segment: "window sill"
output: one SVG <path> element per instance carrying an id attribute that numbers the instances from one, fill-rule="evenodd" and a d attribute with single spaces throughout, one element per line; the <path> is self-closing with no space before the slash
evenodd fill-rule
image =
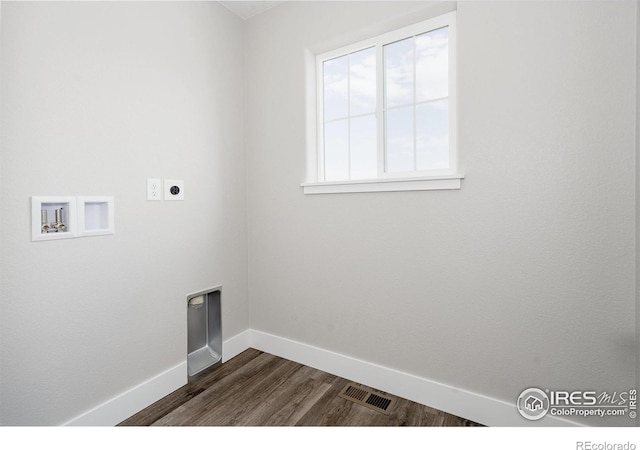
<path id="1" fill-rule="evenodd" d="M 415 178 L 400 178 L 368 180 L 343 181 L 335 182 L 309 182 L 301 184 L 304 194 L 322 194 L 345 193 L 374 192 L 419 191 L 420 190 L 449 190 L 460 189 L 461 181 L 465 176 L 457 174 L 453 175 L 438 176 Z"/>

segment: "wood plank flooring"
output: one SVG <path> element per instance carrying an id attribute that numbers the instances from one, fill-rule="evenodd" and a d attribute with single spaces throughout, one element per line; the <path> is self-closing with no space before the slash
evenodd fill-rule
<path id="1" fill-rule="evenodd" d="M 350 381 L 258 350 L 249 349 L 218 367 L 204 372 L 187 385 L 169 395 L 122 422 L 120 426 L 330 426 L 478 426 L 478 424 L 428 407 L 408 400 L 384 394 L 397 400 L 388 415 L 337 396 Z"/>

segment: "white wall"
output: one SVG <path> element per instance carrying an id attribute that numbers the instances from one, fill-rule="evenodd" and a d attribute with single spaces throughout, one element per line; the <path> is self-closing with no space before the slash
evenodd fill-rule
<path id="1" fill-rule="evenodd" d="M 1 377 L 0 424 L 55 425 L 66 421 L 186 360 L 186 295 L 222 283 L 224 338 L 235 335 L 248 327 L 245 157 L 243 131 L 243 102 L 242 21 L 215 2 L 2 2 L 2 80 L 0 84 L 2 141 L 0 153 L 2 210 L 0 217 Z M 116 235 L 110 236 L 34 243 L 30 241 L 30 199 L 31 195 L 114 195 Z M 146 202 L 146 177 L 185 179 L 185 202 Z"/>
<path id="2" fill-rule="evenodd" d="M 289 3 L 248 21 L 245 36 L 249 210 L 249 283 L 252 328 L 512 403 L 523 389 L 534 386 L 552 389 L 615 391 L 631 389 L 635 383 L 635 169 L 636 67 L 635 62 L 636 2 L 458 2 L 459 143 L 460 165 L 466 176 L 461 191 L 353 194 L 304 196 L 300 187 L 305 171 L 305 49 L 317 50 L 359 39 L 372 30 L 419 20 L 443 9 L 416 2 Z M 591 424 L 631 425 L 627 419 L 584 421 Z"/>

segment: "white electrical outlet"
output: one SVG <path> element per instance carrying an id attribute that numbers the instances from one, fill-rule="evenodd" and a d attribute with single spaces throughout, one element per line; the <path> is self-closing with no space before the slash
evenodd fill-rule
<path id="1" fill-rule="evenodd" d="M 179 200 L 184 200 L 184 180 L 172 180 L 164 179 L 164 200 L 168 200 L 172 201 Z"/>
<path id="2" fill-rule="evenodd" d="M 161 179 L 153 179 L 149 178 L 147 181 L 147 201 L 161 201 L 162 197 Z"/>

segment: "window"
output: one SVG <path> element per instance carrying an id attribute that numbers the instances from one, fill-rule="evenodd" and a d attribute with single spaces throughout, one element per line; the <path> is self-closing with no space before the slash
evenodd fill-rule
<path id="1" fill-rule="evenodd" d="M 429 20 L 316 56 L 316 145 L 309 156 L 317 163 L 309 166 L 309 182 L 303 184 L 306 193 L 314 193 L 438 189 L 458 189 L 462 176 L 457 173 L 456 130 L 455 11 Z"/>

